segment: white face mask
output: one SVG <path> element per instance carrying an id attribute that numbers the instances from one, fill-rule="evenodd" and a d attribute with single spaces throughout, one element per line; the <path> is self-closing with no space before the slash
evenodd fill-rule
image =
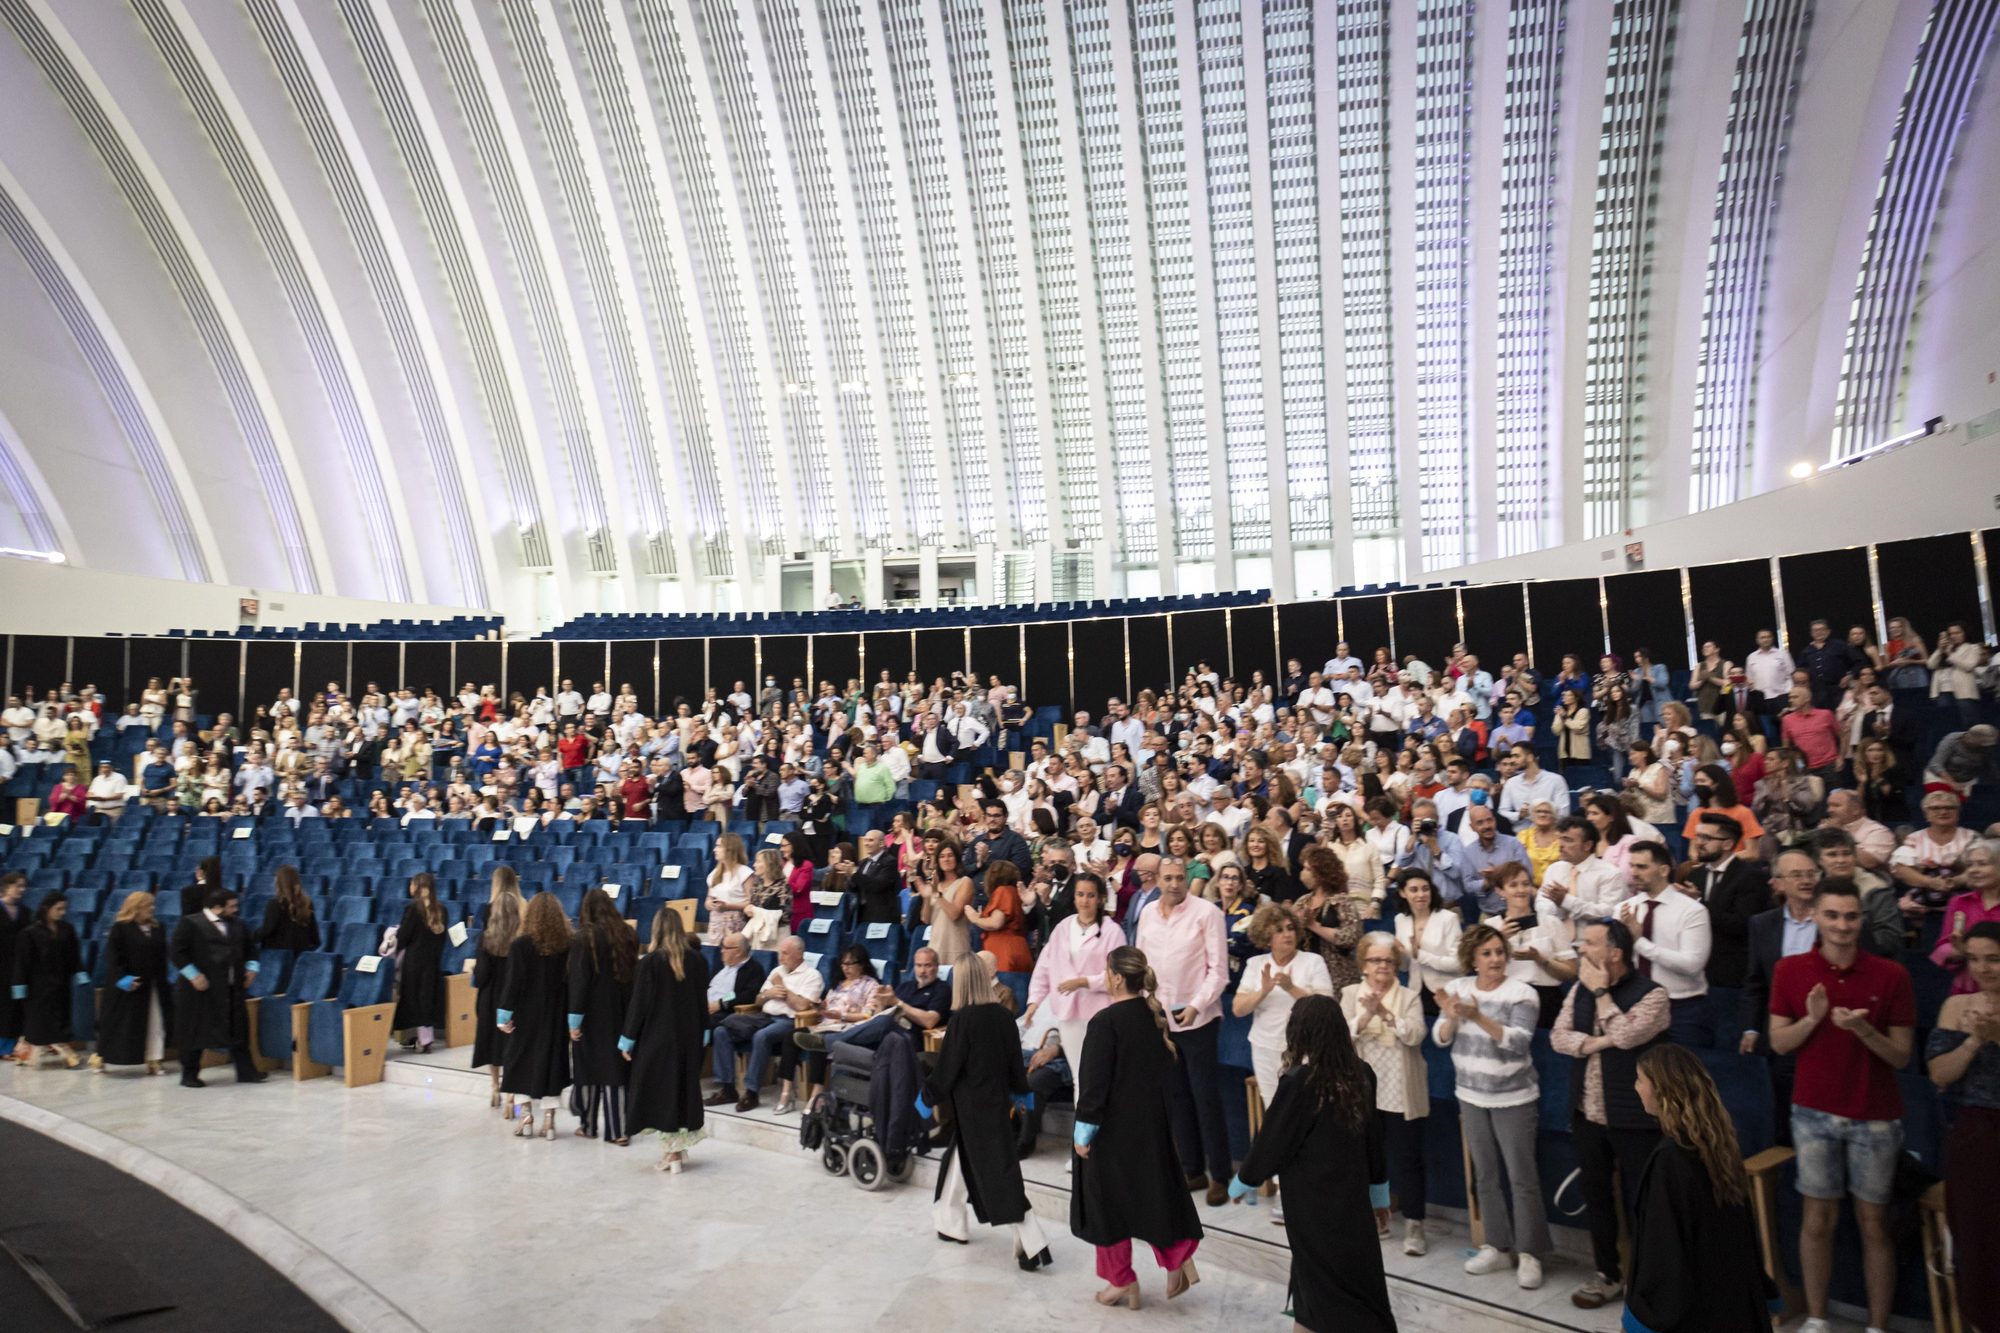
<path id="1" fill-rule="evenodd" d="M 1678 753 L 1682 747 L 1680 741 L 1671 739 L 1666 741 L 1663 747 L 1664 752 L 1669 755 Z"/>
<path id="2" fill-rule="evenodd" d="M 1719 750 L 1725 755 L 1732 755 L 1737 751 L 1738 747 L 1735 742 L 1731 741 L 1723 743 Z"/>

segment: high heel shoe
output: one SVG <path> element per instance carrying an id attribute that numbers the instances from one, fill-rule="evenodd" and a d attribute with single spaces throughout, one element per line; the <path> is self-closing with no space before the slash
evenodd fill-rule
<path id="1" fill-rule="evenodd" d="M 93 1053 L 87 1062 L 89 1070 L 94 1073 L 102 1073 L 105 1067 L 101 1054 Z"/>
<path id="2" fill-rule="evenodd" d="M 1052 1254 L 1049 1248 L 1045 1246 L 1038 1254 L 1030 1255 L 1023 1253 L 1017 1254 L 1017 1264 L 1022 1271 L 1034 1271 L 1041 1267 L 1052 1266 Z"/>
<path id="3" fill-rule="evenodd" d="M 146 1060 L 145 1074 L 149 1076 L 157 1076 L 163 1074 L 162 1062 L 157 1060 Z"/>
<path id="4" fill-rule="evenodd" d="M 1169 1274 L 1168 1290 L 1167 1295 L 1169 1300 L 1175 1299 L 1201 1280 L 1198 1272 L 1191 1258 L 1178 1269 Z"/>
<path id="5" fill-rule="evenodd" d="M 669 1173 L 675 1175 L 681 1174 L 685 1163 L 685 1154 L 675 1154 L 668 1167 Z"/>
<path id="6" fill-rule="evenodd" d="M 517 1118 L 518 1108 L 515 1096 L 507 1095 L 503 1113 L 503 1120 L 513 1120 Z"/>
<path id="7" fill-rule="evenodd" d="M 502 1095 L 496 1082 L 492 1087 L 490 1100 L 489 1104 L 491 1108 L 497 1109 L 501 1107 L 502 1103 Z"/>
<path id="8" fill-rule="evenodd" d="M 516 1127 L 512 1135 L 516 1137 L 533 1137 L 534 1129 L 532 1118 L 524 1115 L 516 1118 Z M 514 1108 L 510 1107 L 510 1114 Z"/>
<path id="9" fill-rule="evenodd" d="M 542 1136 L 545 1140 L 552 1141 L 556 1138 L 555 1119 L 556 1114 L 553 1109 L 546 1112 Z"/>
<path id="10" fill-rule="evenodd" d="M 66 1048 L 59 1048 L 65 1068 L 70 1069 L 78 1068 L 82 1062 L 73 1050 Z"/>
<path id="11" fill-rule="evenodd" d="M 1114 1306 L 1122 1302 L 1130 1309 L 1135 1311 L 1141 1309 L 1141 1299 L 1139 1286 L 1136 1281 L 1124 1287 L 1108 1287 L 1095 1294 L 1096 1303 L 1107 1306 Z"/>

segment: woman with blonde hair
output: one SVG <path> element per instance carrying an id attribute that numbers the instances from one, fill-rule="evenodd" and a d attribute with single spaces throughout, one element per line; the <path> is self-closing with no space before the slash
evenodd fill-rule
<path id="1" fill-rule="evenodd" d="M 1423 1153 L 1424 1122 L 1429 1112 L 1427 1067 L 1421 1049 L 1426 1030 L 1426 1014 L 1417 991 L 1399 983 L 1398 975 L 1409 963 L 1403 947 L 1394 935 L 1374 930 L 1360 940 L 1362 980 L 1342 990 L 1339 1003 L 1351 1029 L 1356 1051 L 1375 1073 L 1375 1108 L 1382 1126 L 1389 1176 L 1405 1218 L 1404 1254 L 1418 1257 L 1428 1252 L 1424 1228 L 1427 1176 Z M 1377 1217 L 1378 1237 L 1387 1237 L 1386 1208 Z"/>
<path id="2" fill-rule="evenodd" d="M 412 878 L 408 890 L 410 901 L 395 932 L 398 995 L 392 1027 L 407 1033 L 402 1042 L 405 1049 L 416 1046 L 427 1055 L 435 1039 L 435 1028 L 442 1023 L 446 1004 L 441 968 L 446 926 L 445 913 L 436 896 L 434 876 L 429 872 L 420 872 Z"/>
<path id="3" fill-rule="evenodd" d="M 709 943 L 719 944 L 727 935 L 744 931 L 747 921 L 748 897 L 753 875 L 741 836 L 724 832 L 717 840 L 714 848 L 715 866 L 707 878 L 708 893 L 706 906 L 710 917 Z"/>
<path id="4" fill-rule="evenodd" d="M 142 891 L 129 894 L 121 905 L 104 947 L 103 975 L 108 983 L 97 1028 L 98 1049 L 88 1062 L 94 1071 L 109 1065 L 145 1065 L 147 1075 L 161 1074 L 165 1041 L 172 1022 L 172 977 L 168 967 L 166 933 L 154 918 L 155 900 L 153 894 Z"/>
<path id="5" fill-rule="evenodd" d="M 1750 1206 L 1750 1189 L 1734 1127 L 1710 1074 L 1696 1054 L 1681 1046 L 1663 1042 L 1638 1057 L 1635 1087 L 1645 1111 L 1658 1118 L 1662 1134 L 1640 1174 L 1632 1220 L 1630 1280 L 1626 1294 L 1625 1328 L 1651 1333 L 1765 1333 L 1771 1327 L 1771 1302 L 1778 1292 L 1761 1265 L 1761 1250 Z"/>
<path id="6" fill-rule="evenodd" d="M 539 1099 L 558 1098 L 570 1081 L 567 1012 L 567 971 L 572 932 L 559 900 L 552 892 L 540 892 L 530 902 L 509 955 L 506 980 L 496 1015 L 500 1031 L 509 1035 L 508 1054 L 502 1077 L 502 1091 L 526 1099 L 525 1115 L 518 1119 L 515 1136 L 533 1137 Z M 554 1140 L 556 1109 L 551 1105 L 540 1134 L 544 1139 Z"/>
<path id="7" fill-rule="evenodd" d="M 471 1068 L 488 1067 L 491 1074 L 491 1107 L 502 1106 L 501 1076 L 508 1039 L 499 1029 L 497 1015 L 499 997 L 504 990 L 512 947 L 520 932 L 525 905 L 514 868 L 503 864 L 495 868 L 489 904 L 485 905 L 485 923 L 479 938 L 472 979 L 476 994 L 474 1043 Z M 511 1120 L 514 1108 L 509 1096 L 505 1114 Z"/>
<path id="8" fill-rule="evenodd" d="M 654 918 L 650 948 L 633 967 L 631 999 L 617 1045 L 623 1058 L 631 1063 L 627 1093 L 627 1128 L 630 1133 L 652 1132 L 660 1136 L 662 1155 L 657 1169 L 678 1175 L 691 1148 L 705 1136 L 705 1116 L 699 1087 L 705 1052 L 709 971 L 707 961 L 686 931 L 678 911 L 662 910 Z"/>

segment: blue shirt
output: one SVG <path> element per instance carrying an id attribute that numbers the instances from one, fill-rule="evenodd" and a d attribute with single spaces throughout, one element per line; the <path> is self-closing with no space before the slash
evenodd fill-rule
<path id="1" fill-rule="evenodd" d="M 141 785 L 143 790 L 157 790 L 163 788 L 171 788 L 174 784 L 175 770 L 170 763 L 157 763 L 148 766 L 143 770 Z"/>
<path id="2" fill-rule="evenodd" d="M 1422 869 L 1432 874 L 1439 896 L 1446 902 L 1455 902 L 1463 896 L 1465 856 L 1464 846 L 1458 836 L 1440 828 L 1435 836 L 1440 853 L 1434 858 L 1427 846 L 1413 834 L 1407 848 L 1394 859 L 1396 869 Z M 1521 858 L 1525 864 L 1526 858 L 1524 853 Z"/>
<path id="3" fill-rule="evenodd" d="M 1786 909 L 1781 916 L 1782 933 L 1781 942 L 1781 957 L 1790 957 L 1807 952 L 1817 945 L 1817 926 L 1811 914 L 1802 922 L 1794 919 L 1790 911 Z"/>
<path id="4" fill-rule="evenodd" d="M 809 790 L 809 782 L 796 778 L 788 782 L 781 782 L 778 791 L 779 805 L 781 814 L 795 814 L 801 809 Z"/>
<path id="5" fill-rule="evenodd" d="M 1492 850 L 1484 849 L 1477 838 L 1469 837 L 1461 841 L 1463 885 L 1477 896 L 1482 914 L 1499 914 L 1504 906 L 1504 899 L 1497 889 L 1488 887 L 1480 876 L 1485 870 L 1512 861 L 1529 867 L 1530 859 L 1518 838 L 1495 831 Z"/>

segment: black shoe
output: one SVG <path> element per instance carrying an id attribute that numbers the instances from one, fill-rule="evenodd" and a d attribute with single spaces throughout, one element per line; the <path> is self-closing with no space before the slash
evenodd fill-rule
<path id="1" fill-rule="evenodd" d="M 1203 1192 L 1209 1188 L 1210 1182 L 1205 1172 L 1191 1175 L 1186 1178 L 1187 1189 L 1191 1193 Z"/>
<path id="2" fill-rule="evenodd" d="M 248 1074 L 239 1073 L 236 1081 L 240 1084 L 251 1084 L 260 1083 L 268 1080 L 269 1074 L 259 1071 L 253 1071 Z"/>
<path id="3" fill-rule="evenodd" d="M 432 1049 L 432 1043 L 426 1042 L 421 1045 L 419 1053 L 426 1055 L 430 1054 Z"/>
<path id="4" fill-rule="evenodd" d="M 198 1078 L 183 1077 L 180 1081 L 180 1086 L 188 1088 L 202 1088 L 206 1086 L 204 1082 Z"/>
<path id="5" fill-rule="evenodd" d="M 936 1233 L 939 1240 L 946 1243 L 953 1243 L 961 1245 L 969 1245 L 969 1240 L 951 1237 L 940 1231 Z"/>
<path id="6" fill-rule="evenodd" d="M 1018 1266 L 1024 1271 L 1034 1271 L 1040 1267 L 1052 1266 L 1052 1254 L 1049 1248 L 1045 1246 L 1038 1255 L 1028 1255 L 1024 1253 L 1017 1255 Z"/>
<path id="7" fill-rule="evenodd" d="M 703 1105 L 707 1107 L 714 1107 L 726 1105 L 733 1105 L 738 1099 L 738 1095 L 733 1087 L 724 1086 L 720 1088 L 714 1093 L 703 1099 Z"/>

